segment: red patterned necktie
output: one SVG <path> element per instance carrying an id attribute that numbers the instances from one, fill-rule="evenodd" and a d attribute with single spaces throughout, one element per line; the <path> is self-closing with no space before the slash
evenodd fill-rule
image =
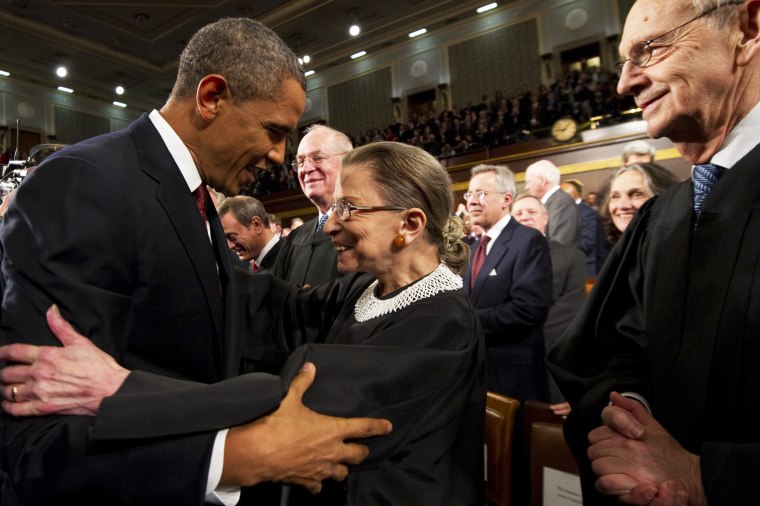
<path id="1" fill-rule="evenodd" d="M 473 258 L 471 271 L 470 288 L 474 287 L 475 282 L 480 271 L 482 267 L 486 257 L 486 248 L 488 243 L 491 237 L 483 233 L 478 247 Z"/>
<path id="2" fill-rule="evenodd" d="M 253 259 L 251 262 L 251 268 L 253 273 L 257 273 L 259 270 L 259 269 L 255 261 Z"/>
<path id="3" fill-rule="evenodd" d="M 204 184 L 202 184 L 192 192 L 195 198 L 195 202 L 201 216 L 204 222 L 207 222 L 207 204 L 210 198 L 208 190 Z"/>

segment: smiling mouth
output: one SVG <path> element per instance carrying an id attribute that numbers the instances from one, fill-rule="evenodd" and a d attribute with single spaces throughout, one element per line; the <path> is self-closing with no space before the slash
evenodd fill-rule
<path id="1" fill-rule="evenodd" d="M 350 250 L 351 248 L 347 246 L 338 244 L 335 244 L 333 245 L 337 253 L 339 253 L 344 252 Z"/>
<path id="2" fill-rule="evenodd" d="M 640 104 L 638 104 L 639 108 L 640 108 L 644 111 L 648 108 L 653 104 L 661 100 L 664 95 L 660 95 L 650 100 L 644 102 Z"/>

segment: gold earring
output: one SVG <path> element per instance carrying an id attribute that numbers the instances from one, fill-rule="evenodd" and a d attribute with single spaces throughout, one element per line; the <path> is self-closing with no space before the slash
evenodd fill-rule
<path id="1" fill-rule="evenodd" d="M 393 240 L 393 245 L 399 248 L 403 247 L 405 244 L 405 239 L 402 235 L 398 234 L 400 235 L 395 236 Z"/>

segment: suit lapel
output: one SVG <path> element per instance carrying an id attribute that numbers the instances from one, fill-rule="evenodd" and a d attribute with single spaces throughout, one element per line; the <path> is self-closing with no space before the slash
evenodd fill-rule
<path id="1" fill-rule="evenodd" d="M 471 298 L 473 304 L 477 304 L 480 294 L 485 283 L 490 274 L 500 262 L 509 249 L 509 244 L 512 238 L 517 222 L 511 218 L 497 238 L 493 239 L 491 248 L 487 255 L 473 287 Z"/>

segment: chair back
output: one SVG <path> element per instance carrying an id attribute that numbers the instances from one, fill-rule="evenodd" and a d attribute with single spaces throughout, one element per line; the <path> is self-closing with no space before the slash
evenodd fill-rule
<path id="1" fill-rule="evenodd" d="M 511 498 L 512 454 L 512 444 L 514 433 L 515 414 L 520 405 L 518 400 L 492 392 L 488 392 L 485 419 L 485 435 L 484 439 L 486 460 L 485 472 L 486 490 L 486 499 L 497 506 L 510 506 Z"/>

